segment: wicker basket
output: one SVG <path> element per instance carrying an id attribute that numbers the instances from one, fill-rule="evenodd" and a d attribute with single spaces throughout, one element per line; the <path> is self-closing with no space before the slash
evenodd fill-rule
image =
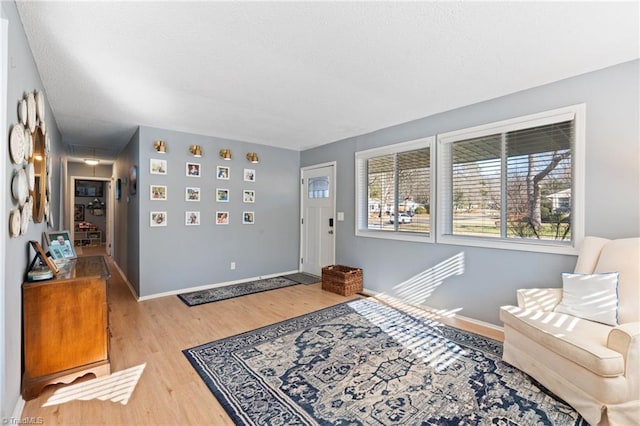
<path id="1" fill-rule="evenodd" d="M 339 294 L 343 296 L 350 296 L 363 291 L 363 273 L 362 269 L 339 265 L 332 265 L 322 268 L 322 289 Z"/>

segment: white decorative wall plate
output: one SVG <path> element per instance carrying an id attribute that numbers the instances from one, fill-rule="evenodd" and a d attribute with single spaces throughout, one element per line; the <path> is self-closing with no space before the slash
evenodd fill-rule
<path id="1" fill-rule="evenodd" d="M 44 102 L 44 96 L 42 92 L 41 91 L 37 91 L 35 95 L 37 117 L 42 123 L 44 120 L 45 113 Z"/>
<path id="2" fill-rule="evenodd" d="M 26 125 L 27 121 L 27 102 L 24 98 L 19 102 L 18 111 L 18 115 L 19 121 L 23 124 L 21 125 Z"/>
<path id="3" fill-rule="evenodd" d="M 14 173 L 12 184 L 12 192 L 13 196 L 18 202 L 21 207 L 25 204 L 29 194 L 26 173 L 24 169 L 19 169 L 15 175 Z"/>
<path id="4" fill-rule="evenodd" d="M 27 125 L 32 133 L 35 131 L 37 123 L 36 110 L 36 103 L 35 98 L 33 92 L 30 92 L 27 96 Z"/>
<path id="5" fill-rule="evenodd" d="M 28 184 L 29 191 L 34 191 L 35 189 L 35 175 L 34 164 L 32 163 L 28 163 L 26 167 L 26 172 Z"/>
<path id="6" fill-rule="evenodd" d="M 25 130 L 21 123 L 19 123 L 14 125 L 11 131 L 10 138 L 10 152 L 12 160 L 15 164 L 21 164 L 24 159 L 24 144 Z"/>
<path id="7" fill-rule="evenodd" d="M 25 203 L 21 210 L 21 220 L 20 233 L 21 235 L 25 235 L 28 229 L 30 217 L 29 212 L 32 208 L 30 204 L 29 203 Z"/>
<path id="8" fill-rule="evenodd" d="M 21 215 L 19 209 L 13 209 L 10 214 L 10 223 L 9 230 L 11 238 L 15 238 L 20 235 L 21 227 Z"/>

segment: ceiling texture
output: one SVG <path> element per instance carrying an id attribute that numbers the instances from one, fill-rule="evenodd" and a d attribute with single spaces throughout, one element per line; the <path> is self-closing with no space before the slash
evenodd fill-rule
<path id="1" fill-rule="evenodd" d="M 639 58 L 639 2 L 181 2 L 47 2 L 18 0 L 17 7 L 69 157 L 83 158 L 89 150 L 103 160 L 112 160 L 129 141 L 138 124 L 298 150 L 303 150 Z"/>

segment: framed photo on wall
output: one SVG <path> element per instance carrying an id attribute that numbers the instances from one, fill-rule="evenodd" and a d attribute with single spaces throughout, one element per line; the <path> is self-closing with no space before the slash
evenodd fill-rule
<path id="1" fill-rule="evenodd" d="M 77 222 L 81 222 L 85 220 L 85 205 L 83 204 L 75 204 L 74 207 L 74 221 Z"/>
<path id="2" fill-rule="evenodd" d="M 161 159 L 150 159 L 150 174 L 166 175 L 167 173 L 167 160 Z"/>
<path id="3" fill-rule="evenodd" d="M 225 225 L 229 224 L 229 212 L 227 211 L 217 211 L 216 214 L 216 225 Z"/>
<path id="4" fill-rule="evenodd" d="M 137 191 L 137 181 L 138 169 L 136 165 L 132 165 L 130 168 L 129 173 L 129 195 L 134 196 L 132 195 L 136 195 Z"/>
<path id="5" fill-rule="evenodd" d="M 199 187 L 186 187 L 185 190 L 185 201 L 200 201 L 200 196 L 201 192 Z"/>
<path id="6" fill-rule="evenodd" d="M 150 226 L 153 227 L 162 227 L 167 226 L 167 212 L 165 211 L 154 211 L 150 212 Z"/>
<path id="7" fill-rule="evenodd" d="M 225 180 L 229 180 L 230 176 L 230 167 L 226 166 L 217 166 L 216 169 L 216 178 L 218 179 Z"/>
<path id="8" fill-rule="evenodd" d="M 192 177 L 200 177 L 201 175 L 201 166 L 199 163 L 195 163 L 187 162 L 186 165 L 186 175 Z"/>
<path id="9" fill-rule="evenodd" d="M 104 184 L 102 181 L 84 180 L 79 180 L 75 180 L 75 196 L 78 197 L 100 197 L 100 198 L 104 196 Z"/>
<path id="10" fill-rule="evenodd" d="M 244 177 L 244 181 L 247 182 L 255 182 L 256 178 L 255 170 L 253 169 L 244 169 L 243 175 Z"/>
<path id="11" fill-rule="evenodd" d="M 167 200 L 167 186 L 161 185 L 151 185 L 150 188 L 150 199 L 153 200 Z"/>
<path id="12" fill-rule="evenodd" d="M 229 190 L 224 188 L 217 188 L 216 191 L 216 201 L 219 202 L 228 202 L 229 200 Z"/>
<path id="13" fill-rule="evenodd" d="M 252 211 L 244 211 L 243 214 L 243 218 L 242 223 L 245 224 L 254 224 L 255 222 L 255 213 Z"/>
<path id="14" fill-rule="evenodd" d="M 195 226 L 200 225 L 200 212 L 198 211 L 186 211 L 185 214 L 185 225 L 190 226 Z"/>
<path id="15" fill-rule="evenodd" d="M 253 190 L 243 190 L 243 203 L 255 203 L 255 191 Z"/>

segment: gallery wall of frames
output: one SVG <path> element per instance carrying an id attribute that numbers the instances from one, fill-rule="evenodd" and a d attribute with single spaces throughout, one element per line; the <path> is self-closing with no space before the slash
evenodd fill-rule
<path id="1" fill-rule="evenodd" d="M 150 200 L 156 202 L 158 207 L 153 209 L 149 213 L 149 227 L 164 227 L 172 225 L 198 226 L 207 221 L 221 226 L 228 225 L 232 221 L 246 225 L 255 225 L 256 217 L 253 206 L 256 202 L 257 195 L 254 186 L 256 179 L 256 168 L 238 168 L 223 164 L 227 160 L 231 158 L 229 150 L 220 150 L 220 164 L 209 166 L 199 160 L 201 150 L 200 146 L 190 147 L 190 152 L 194 153 L 194 161 L 178 162 L 170 163 L 166 156 L 166 145 L 164 141 L 155 141 L 154 146 L 158 155 L 150 159 L 149 176 L 150 188 L 149 186 Z M 185 186 L 169 188 L 158 179 L 154 184 L 154 176 L 159 177 L 170 173 L 182 173 L 189 178 L 190 182 Z M 188 206 L 184 211 L 184 218 L 169 218 L 167 210 L 163 208 L 163 202 L 169 201 L 170 197 L 175 200 L 184 200 Z M 215 215 L 211 217 L 201 215 L 200 203 L 216 203 Z M 229 207 L 230 203 L 239 203 L 243 205 L 241 215 L 235 218 L 231 216 Z M 234 180 L 243 180 L 243 189 L 235 194 L 229 187 L 229 183 Z M 257 153 L 248 153 L 247 158 L 252 165 L 258 162 Z M 212 192 L 208 190 L 213 188 L 213 199 L 206 199 L 206 195 Z M 211 167 L 211 171 L 206 170 L 207 179 L 202 178 L 207 167 Z"/>

